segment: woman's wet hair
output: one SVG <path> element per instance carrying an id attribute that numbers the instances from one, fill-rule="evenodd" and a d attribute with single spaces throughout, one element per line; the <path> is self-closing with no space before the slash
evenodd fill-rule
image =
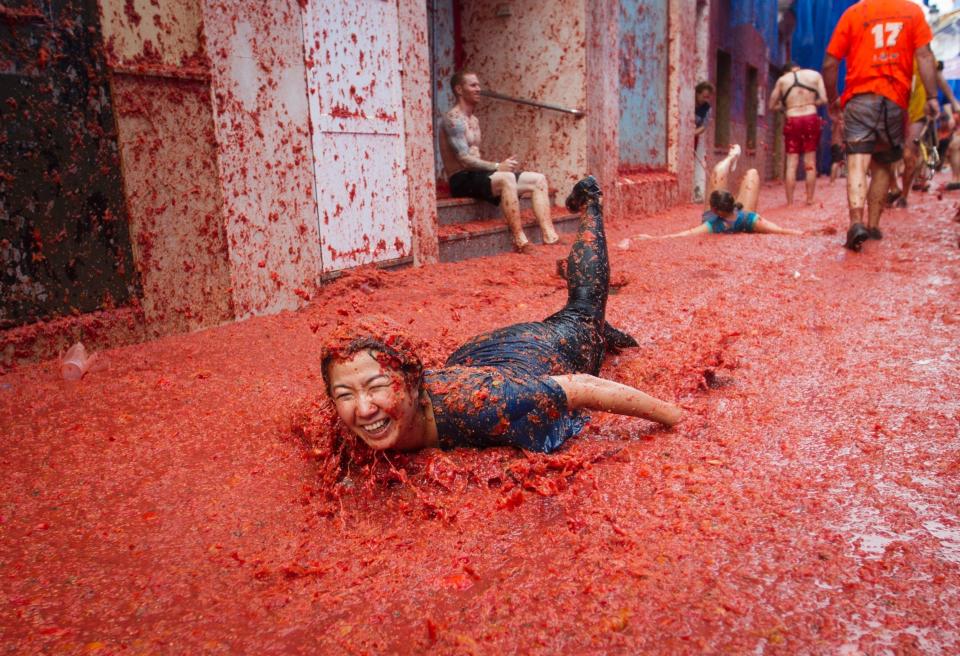
<path id="1" fill-rule="evenodd" d="M 409 386 L 419 388 L 423 370 L 423 364 L 419 354 L 422 349 L 421 341 L 409 334 L 395 322 L 384 316 L 367 316 L 337 327 L 328 337 L 322 348 L 321 357 L 321 371 L 326 391 L 330 395 L 330 367 L 334 361 L 348 360 L 365 350 L 385 369 L 389 369 L 399 372 Z"/>
<path id="2" fill-rule="evenodd" d="M 723 190 L 715 190 L 710 194 L 709 202 L 711 210 L 718 212 L 730 213 L 743 208 L 742 204 L 736 202 L 735 198 L 729 191 Z"/>

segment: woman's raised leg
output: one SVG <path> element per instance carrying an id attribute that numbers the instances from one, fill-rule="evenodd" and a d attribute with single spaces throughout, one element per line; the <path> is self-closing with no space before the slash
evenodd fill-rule
<path id="1" fill-rule="evenodd" d="M 581 215 L 578 233 L 567 260 L 568 306 L 575 305 L 582 309 L 588 309 L 595 320 L 603 323 L 609 284 L 609 265 L 601 202 L 602 193 L 595 179 L 590 176 L 577 183 L 567 199 L 567 207 L 572 211 L 581 211 Z"/>
<path id="2" fill-rule="evenodd" d="M 760 186 L 760 182 L 759 175 L 756 169 L 749 169 L 744 175 L 740 185 L 739 190 L 735 198 L 743 206 L 743 210 L 747 212 L 755 212 L 758 205 Z"/>
<path id="3" fill-rule="evenodd" d="M 705 205 L 709 210 L 709 202 L 710 194 L 716 190 L 729 190 L 729 174 L 736 168 L 736 164 L 741 153 L 740 145 L 735 144 L 730 147 L 727 155 L 714 166 L 712 173 L 708 182 L 707 192 L 705 196 Z"/>

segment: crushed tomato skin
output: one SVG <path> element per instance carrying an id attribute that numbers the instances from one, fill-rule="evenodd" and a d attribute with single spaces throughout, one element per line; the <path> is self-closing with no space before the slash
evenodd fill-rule
<path id="1" fill-rule="evenodd" d="M 0 489 L 1 627 L 14 653 L 161 651 L 180 653 L 651 653 L 960 653 L 960 568 L 956 552 L 960 462 L 957 422 L 958 375 L 954 202 L 918 195 L 910 212 L 890 213 L 884 238 L 857 255 L 843 253 L 836 234 L 789 239 L 746 235 L 645 243 L 612 255 L 617 277 L 627 281 L 609 303 L 610 322 L 636 335 L 642 346 L 609 359 L 602 375 L 682 403 L 687 417 L 672 431 L 635 419 L 601 415 L 557 453 L 544 455 L 503 448 L 375 455 L 338 434 L 322 393 L 318 347 L 354 307 L 375 308 L 424 339 L 423 364 L 433 368 L 475 331 L 546 316 L 565 297 L 548 252 L 393 272 L 357 271 L 320 290 L 306 309 L 108 351 L 109 367 L 72 385 L 59 380 L 56 361 L 20 368 L 0 376 L 0 435 L 4 485 Z M 762 189 L 772 220 L 817 231 L 832 227 L 843 201 L 843 186 L 819 186 L 825 207 L 777 209 L 779 187 Z M 681 207 L 656 216 L 623 220 L 609 238 L 681 229 L 698 221 L 698 208 Z M 462 321 L 448 321 L 455 304 Z"/>

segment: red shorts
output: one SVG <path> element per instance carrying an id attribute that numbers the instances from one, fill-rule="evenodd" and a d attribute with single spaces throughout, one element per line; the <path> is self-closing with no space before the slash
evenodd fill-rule
<path id="1" fill-rule="evenodd" d="M 789 154 L 799 154 L 816 151 L 819 143 L 822 121 L 817 113 L 798 117 L 787 117 L 783 130 L 785 142 L 785 151 Z"/>

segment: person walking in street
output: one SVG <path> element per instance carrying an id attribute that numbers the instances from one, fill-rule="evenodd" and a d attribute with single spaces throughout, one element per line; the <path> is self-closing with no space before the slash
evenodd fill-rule
<path id="1" fill-rule="evenodd" d="M 843 13 L 829 42 L 822 68 L 831 118 L 837 120 L 842 113 L 847 159 L 847 180 L 849 227 L 844 247 L 859 252 L 866 239 L 882 239 L 879 224 L 892 174 L 891 165 L 902 158 L 905 118 L 909 101 L 915 58 L 920 78 L 927 94 L 926 113 L 933 120 L 940 114 L 936 95 L 936 63 L 929 46 L 933 36 L 919 6 L 907 0 L 861 0 Z M 838 99 L 837 87 L 839 63 L 846 59 L 847 69 L 844 94 Z M 863 217 L 865 203 L 868 207 L 866 226 Z M 868 189 L 867 170 L 872 174 Z"/>
<path id="2" fill-rule="evenodd" d="M 783 130 L 786 155 L 786 172 L 784 180 L 787 205 L 793 205 L 797 166 L 802 156 L 803 161 L 807 205 L 813 205 L 817 175 L 816 164 L 816 155 L 821 133 L 822 121 L 818 113 L 818 107 L 826 103 L 826 93 L 821 75 L 816 70 L 802 68 L 791 61 L 786 65 L 771 94 L 769 106 L 772 111 L 783 110 L 785 114 L 785 122 Z"/>

